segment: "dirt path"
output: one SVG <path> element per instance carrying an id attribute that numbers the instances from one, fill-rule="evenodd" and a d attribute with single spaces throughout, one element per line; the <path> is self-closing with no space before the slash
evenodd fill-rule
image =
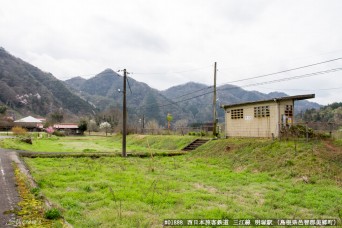
<path id="1" fill-rule="evenodd" d="M 20 199 L 19 195 L 17 191 L 16 182 L 13 169 L 11 156 L 13 156 L 12 152 L 0 148 L 0 227 L 14 227 L 13 225 L 16 221 L 15 215 L 12 211 L 16 208 L 18 203 Z"/>
<path id="2" fill-rule="evenodd" d="M 337 147 L 338 146 L 333 145 L 331 141 L 325 140 L 324 143 L 326 147 L 330 150 L 335 152 L 339 152 L 342 153 L 342 152 L 341 148 Z"/>

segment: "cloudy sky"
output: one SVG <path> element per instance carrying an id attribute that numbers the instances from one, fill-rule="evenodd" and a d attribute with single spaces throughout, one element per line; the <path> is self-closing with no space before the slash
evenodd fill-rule
<path id="1" fill-rule="evenodd" d="M 213 65 L 216 60 L 218 68 L 217 79 L 220 85 L 241 79 L 248 78 L 335 59 L 342 57 L 342 1 L 338 0 L 142 0 L 29 0 L 0 0 L 0 45 L 14 55 L 63 80 L 79 75 L 88 78 L 108 68 L 115 70 L 126 68 L 134 79 L 147 83 L 152 87 L 161 90 L 191 81 L 202 83 L 209 85 L 213 84 Z M 250 90 L 257 90 L 263 92 L 282 91 L 292 95 L 310 93 L 316 93 L 314 101 L 324 104 L 341 101 L 342 83 L 342 70 L 289 81 L 255 86 L 244 88 Z M 325 64 L 321 64 L 303 69 L 251 80 L 236 82 L 235 85 L 241 86 L 329 70 L 342 67 L 342 58 Z"/>

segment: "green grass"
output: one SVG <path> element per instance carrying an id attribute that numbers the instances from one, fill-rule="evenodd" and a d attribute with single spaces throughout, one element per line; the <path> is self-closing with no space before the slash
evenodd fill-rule
<path id="1" fill-rule="evenodd" d="M 54 136 L 50 138 L 33 138 L 33 145 L 21 142 L 19 139 L 5 139 L 0 141 L 0 146 L 5 148 L 38 152 L 92 152 L 90 153 L 99 152 L 122 152 L 122 136 L 118 135 L 109 137 L 99 136 L 89 136 L 67 137 L 58 137 Z M 173 150 L 180 150 L 195 139 L 197 137 L 189 136 L 156 136 L 134 135 L 129 135 L 127 138 L 127 152 L 160 152 L 160 150 L 166 151 Z"/>
<path id="2" fill-rule="evenodd" d="M 341 225 L 342 209 L 342 191 L 341 184 L 342 162 L 321 142 L 299 142 L 289 141 L 276 141 L 253 139 L 230 139 L 212 141 L 185 156 L 171 157 L 138 158 L 134 157 L 126 158 L 115 157 L 94 159 L 90 158 L 45 158 L 25 159 L 42 193 L 60 208 L 64 217 L 76 227 L 160 227 L 163 219 L 178 218 L 187 219 L 220 218 L 289 218 L 308 219 L 331 218 L 338 219 Z M 147 137 L 151 148 L 159 148 L 169 144 L 170 138 L 161 139 L 158 135 L 155 139 Z M 135 136 L 131 139 L 132 145 L 146 147 L 146 141 Z M 303 181 L 303 176 L 307 177 L 308 183 Z"/>

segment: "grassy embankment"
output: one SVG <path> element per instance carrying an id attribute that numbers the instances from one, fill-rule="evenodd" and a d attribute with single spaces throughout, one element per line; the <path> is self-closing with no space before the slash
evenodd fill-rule
<path id="1" fill-rule="evenodd" d="M 174 157 L 128 158 L 117 157 L 92 159 L 88 158 L 45 158 L 25 159 L 43 194 L 60 207 L 66 219 L 76 227 L 161 227 L 162 219 L 175 218 L 209 218 L 213 219 L 230 218 L 300 218 L 304 219 L 335 218 L 341 225 L 342 209 L 342 168 L 341 147 L 331 142 L 313 142 L 275 141 L 255 139 L 229 139 L 211 141 L 195 151 L 183 156 Z M 151 148 L 154 137 L 156 149 L 176 143 L 164 136 L 147 136 L 142 139 L 138 136 L 130 136 L 130 146 L 145 150 L 148 139 Z"/>
<path id="2" fill-rule="evenodd" d="M 53 136 L 49 138 L 33 138 L 33 143 L 32 145 L 22 142 L 18 139 L 6 139 L 0 141 L 0 147 L 6 148 L 36 152 L 77 152 L 92 153 L 101 152 L 116 153 L 120 154 L 122 150 L 122 138 L 119 134 L 111 137 L 97 136 L 69 137 L 59 137 Z M 180 150 L 195 139 L 197 137 L 191 136 L 185 136 L 181 137 L 177 136 L 165 136 L 161 137 L 159 136 L 129 135 L 127 138 L 127 151 L 132 153 L 137 152 L 147 152 L 160 153 Z"/>

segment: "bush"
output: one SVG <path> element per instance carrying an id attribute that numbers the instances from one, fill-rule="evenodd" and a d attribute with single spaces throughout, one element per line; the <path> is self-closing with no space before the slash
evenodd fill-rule
<path id="1" fill-rule="evenodd" d="M 33 195 L 37 197 L 38 196 L 40 192 L 40 188 L 36 187 L 32 188 L 30 191 Z"/>
<path id="2" fill-rule="evenodd" d="M 27 133 L 27 129 L 23 128 L 19 126 L 16 126 L 12 128 L 12 131 L 14 135 L 25 135 Z"/>
<path id="3" fill-rule="evenodd" d="M 55 208 L 54 208 L 47 210 L 45 213 L 45 218 L 48 219 L 52 220 L 57 219 L 61 217 L 61 214 L 59 210 Z"/>
<path id="4" fill-rule="evenodd" d="M 52 134 L 56 136 L 63 137 L 65 136 L 65 133 L 60 131 L 54 131 Z"/>

